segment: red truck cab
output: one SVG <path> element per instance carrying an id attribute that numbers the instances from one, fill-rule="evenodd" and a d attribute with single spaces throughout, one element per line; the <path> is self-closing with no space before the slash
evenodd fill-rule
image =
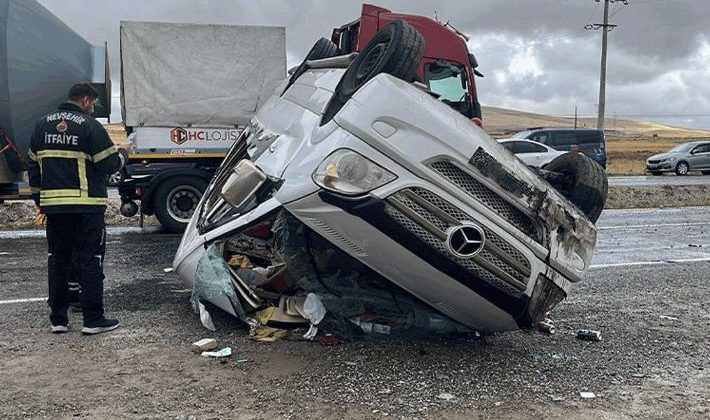
<path id="1" fill-rule="evenodd" d="M 333 30 L 331 39 L 341 54 L 359 52 L 378 31 L 393 20 L 402 20 L 410 24 L 420 32 L 426 43 L 424 54 L 417 70 L 417 76 L 423 82 L 444 102 L 481 126 L 481 109 L 477 97 L 474 76 L 483 76 L 476 70 L 477 64 L 474 55 L 469 52 L 463 34 L 427 17 L 422 16 L 394 13 L 387 9 L 369 4 L 363 4 L 361 18 Z"/>

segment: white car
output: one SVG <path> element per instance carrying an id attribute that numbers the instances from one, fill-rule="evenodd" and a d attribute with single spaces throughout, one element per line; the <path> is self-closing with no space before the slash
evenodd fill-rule
<path id="1" fill-rule="evenodd" d="M 543 144 L 534 141 L 522 139 L 512 139 L 503 139 L 499 140 L 499 143 L 514 154 L 527 165 L 540 168 L 544 167 L 557 157 L 567 153 L 564 151 L 559 151 L 551 148 Z"/>

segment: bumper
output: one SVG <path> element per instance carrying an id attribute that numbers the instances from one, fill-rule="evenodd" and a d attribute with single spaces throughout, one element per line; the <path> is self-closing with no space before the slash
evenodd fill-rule
<path id="1" fill-rule="evenodd" d="M 426 221 L 403 209 L 407 206 L 416 207 L 414 202 L 394 204 L 402 197 L 395 194 L 383 200 L 372 198 L 349 200 L 324 192 L 320 192 L 285 206 L 288 211 L 313 230 L 351 256 L 389 280 L 453 319 L 475 330 L 492 332 L 528 328 L 566 296 L 566 291 L 559 285 L 569 285 L 568 281 L 530 254 L 524 255 L 510 242 L 515 240 L 492 231 L 482 219 L 475 220 L 487 233 L 487 245 L 479 255 L 471 259 L 458 258 L 446 249 L 445 240 L 429 231 L 436 222 L 433 215 L 424 216 L 431 221 Z M 412 211 L 422 216 L 426 211 L 420 208 Z"/>
<path id="2" fill-rule="evenodd" d="M 647 162 L 646 165 L 646 171 L 649 172 L 664 172 L 673 171 L 673 164 L 668 162 L 658 163 L 651 163 Z"/>

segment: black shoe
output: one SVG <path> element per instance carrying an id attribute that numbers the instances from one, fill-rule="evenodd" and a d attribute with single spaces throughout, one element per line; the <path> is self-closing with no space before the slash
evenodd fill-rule
<path id="1" fill-rule="evenodd" d="M 113 330 L 119 327 L 119 321 L 116 319 L 112 319 L 100 318 L 100 319 L 87 324 L 85 323 L 81 331 L 84 334 L 92 335 Z"/>
<path id="2" fill-rule="evenodd" d="M 51 332 L 51 333 L 55 334 L 64 333 L 68 332 L 68 325 L 52 325 Z"/>

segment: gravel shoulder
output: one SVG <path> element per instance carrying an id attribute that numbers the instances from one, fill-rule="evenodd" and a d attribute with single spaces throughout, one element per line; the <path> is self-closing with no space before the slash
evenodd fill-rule
<path id="1" fill-rule="evenodd" d="M 607 202 L 605 207 L 609 209 L 618 209 L 664 207 L 710 206 L 710 185 L 697 185 L 677 186 L 663 185 L 661 186 L 610 186 Z M 0 204 L 0 230 L 17 229 L 32 229 L 37 227 L 34 223 L 36 209 L 32 202 L 26 201 Z M 140 218 L 136 216 L 129 218 L 124 217 L 119 213 L 120 199 L 110 199 L 106 214 L 106 223 L 110 226 L 140 226 Z M 155 216 L 145 216 L 144 221 L 144 226 L 160 226 Z"/>
<path id="2" fill-rule="evenodd" d="M 106 299 L 108 313 L 120 317 L 123 327 L 110 333 L 89 337 L 79 335 L 80 316 L 72 314 L 73 331 L 63 335 L 49 335 L 44 302 L 0 304 L 0 371 L 4 372 L 0 387 L 0 418 L 16 419 L 35 418 L 195 419 L 342 418 L 366 419 L 383 417 L 435 419 L 506 418 L 517 419 L 540 418 L 706 418 L 710 404 L 710 339 L 710 303 L 701 296 L 710 296 L 707 279 L 710 263 L 703 262 L 646 267 L 642 266 L 595 269 L 552 314 L 558 331 L 552 336 L 529 330 L 482 337 L 431 337 L 418 339 L 357 341 L 329 347 L 313 343 L 281 340 L 270 344 L 252 342 L 231 318 L 214 313 L 218 333 L 208 333 L 189 309 L 189 293 L 173 274 L 162 272 L 170 264 L 180 236 L 161 234 L 126 234 L 108 236 Z M 20 252 L 17 239 L 0 239 L 0 285 L 3 300 L 46 296 L 45 239 L 23 238 Z M 222 363 L 190 353 L 189 343 L 208 336 L 233 349 L 233 356 Z M 603 335 L 602 342 L 583 342 L 573 336 L 579 328 L 599 329 Z M 593 392 L 597 398 L 581 399 L 581 391 Z"/>

